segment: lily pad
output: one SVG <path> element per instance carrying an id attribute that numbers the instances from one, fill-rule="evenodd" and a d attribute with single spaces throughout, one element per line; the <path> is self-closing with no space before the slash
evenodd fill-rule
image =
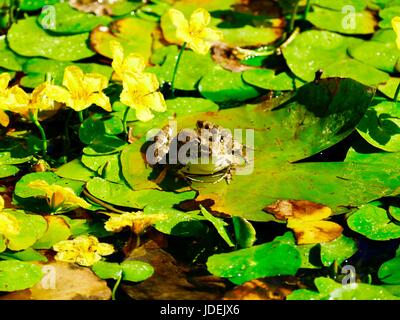
<path id="1" fill-rule="evenodd" d="M 301 264 L 301 258 L 296 248 L 290 245 L 277 242 L 272 242 L 245 249 L 238 250 L 233 252 L 213 255 L 207 260 L 207 267 L 209 272 L 217 276 L 226 278 L 236 284 L 241 284 L 247 281 L 263 277 L 282 275 L 295 275 Z"/>
<path id="2" fill-rule="evenodd" d="M 328 0 L 313 0 L 310 2 L 314 5 L 320 6 L 321 7 L 339 11 L 341 11 L 344 7 L 349 5 L 355 8 L 356 11 L 360 11 L 364 10 L 367 6 L 367 0 L 338 0 L 334 1 Z"/>
<path id="3" fill-rule="evenodd" d="M 21 0 L 19 6 L 20 10 L 25 11 L 34 11 L 40 9 L 45 6 L 48 5 L 53 5 L 61 1 L 59 0 Z"/>
<path id="4" fill-rule="evenodd" d="M 21 82 L 22 86 L 30 88 L 35 88 L 46 80 L 46 76 L 49 75 L 56 85 L 61 85 L 63 80 L 64 71 L 67 66 L 75 65 L 82 69 L 83 72 L 88 73 L 98 73 L 103 75 L 109 79 L 112 73 L 112 69 L 110 66 L 102 65 L 95 63 L 76 63 L 39 58 L 32 58 L 27 61 L 23 66 L 23 70 L 26 75 L 22 77 Z"/>
<path id="5" fill-rule="evenodd" d="M 70 229 L 68 225 L 63 218 L 55 216 L 45 216 L 48 226 L 47 230 L 44 234 L 33 246 L 34 249 L 48 249 L 52 248 L 54 244 L 58 243 L 60 241 L 66 240 L 70 237 L 71 233 Z"/>
<path id="6" fill-rule="evenodd" d="M 369 204 L 364 206 L 353 214 L 350 217 L 347 221 L 348 225 L 352 230 L 361 234 L 370 239 L 379 241 L 383 241 L 400 238 L 400 226 L 395 223 L 391 221 L 385 209 L 376 206 L 372 204 Z"/>
<path id="7" fill-rule="evenodd" d="M 8 261 L 0 261 L 0 291 L 13 291 L 26 289 L 32 287 L 41 280 L 43 274 L 40 266 L 25 262 L 14 260 L 10 260 Z"/>
<path id="8" fill-rule="evenodd" d="M 366 85 L 371 86 L 386 82 L 389 78 L 388 74 L 377 69 L 350 58 L 347 52 L 349 47 L 362 43 L 362 40 L 350 37 L 346 37 L 327 31 L 310 30 L 302 33 L 289 45 L 283 51 L 284 56 L 292 72 L 300 78 L 306 81 L 312 81 L 315 77 L 315 73 L 319 70 L 323 70 L 323 77 L 335 77 L 352 78 Z"/>
<path id="9" fill-rule="evenodd" d="M 114 21 L 109 28 L 105 27 L 98 27 L 93 30 L 90 35 L 90 43 L 93 49 L 98 53 L 109 58 L 112 58 L 112 53 L 110 45 L 111 41 L 116 41 L 120 42 L 124 50 L 124 54 L 127 55 L 131 53 L 137 53 L 142 55 L 146 59 L 150 58 L 152 46 L 152 33 L 156 27 L 155 23 L 143 19 L 130 17 Z"/>
<path id="10" fill-rule="evenodd" d="M 27 59 L 15 53 L 8 47 L 5 36 L 1 36 L 3 37 L 0 37 L 0 68 L 3 68 L 9 70 L 17 71 L 21 71 L 22 70 L 22 66 L 26 60 Z"/>
<path id="11" fill-rule="evenodd" d="M 204 75 L 199 84 L 199 90 L 202 96 L 215 102 L 225 102 L 234 100 L 237 101 L 244 101 L 259 96 L 260 92 L 254 87 L 245 83 L 242 79 L 242 74 L 225 70 L 220 67 L 215 67 L 206 74 Z"/>
<path id="12" fill-rule="evenodd" d="M 97 16 L 93 14 L 85 13 L 74 9 L 70 6 L 68 2 L 62 2 L 54 5 L 52 14 L 56 15 L 55 16 L 55 21 L 54 26 L 50 27 L 51 32 L 65 34 L 73 34 L 89 32 L 96 27 L 100 25 L 107 25 L 113 20 L 107 16 Z M 46 12 L 42 12 L 38 17 L 38 22 L 45 30 L 48 25 L 48 18 Z"/>
<path id="13" fill-rule="evenodd" d="M 244 81 L 249 84 L 263 89 L 278 91 L 288 91 L 295 90 L 302 86 L 305 83 L 299 79 L 292 76 L 288 73 L 284 72 L 277 74 L 276 75 L 274 70 L 264 69 L 255 69 L 249 70 L 243 72 L 242 76 Z"/>
<path id="14" fill-rule="evenodd" d="M 115 205 L 139 209 L 141 209 L 150 204 L 154 207 L 156 206 L 163 207 L 170 207 L 183 201 L 193 199 L 195 195 L 195 192 L 191 191 L 179 193 L 167 192 L 152 189 L 135 191 L 125 185 L 113 183 L 97 177 L 89 181 L 86 186 L 88 190 L 92 195 L 101 200 Z"/>
<path id="15" fill-rule="evenodd" d="M 24 19 L 20 20 L 12 25 L 8 32 L 7 38 L 10 48 L 17 53 L 21 55 L 30 57 L 39 56 L 61 61 L 75 61 L 93 56 L 95 53 L 87 47 L 88 34 L 84 33 L 75 35 L 61 36 L 52 36 L 40 27 L 37 23 L 35 17 L 29 17 Z"/>
<path id="16" fill-rule="evenodd" d="M 370 11 L 355 12 L 353 16 L 349 17 L 345 16 L 349 13 L 344 13 L 327 9 L 322 8 L 314 7 L 314 10 L 308 14 L 307 19 L 309 21 L 318 28 L 321 29 L 337 32 L 345 34 L 371 34 L 375 32 L 375 28 L 377 24 L 375 17 Z"/>
<path id="17" fill-rule="evenodd" d="M 56 172 L 57 175 L 63 178 L 67 178 L 67 179 L 83 181 L 85 182 L 89 180 L 94 176 L 94 172 L 85 167 L 79 159 L 75 159 L 58 168 Z"/>
<path id="18" fill-rule="evenodd" d="M 145 262 L 137 260 L 125 260 L 120 264 L 100 261 L 93 265 L 92 269 L 96 274 L 98 276 L 103 279 L 118 279 L 121 272 L 122 272 L 122 280 L 130 281 L 135 282 L 139 282 L 145 280 L 151 276 L 154 272 L 154 268 L 149 264 Z"/>
<path id="19" fill-rule="evenodd" d="M 328 243 L 324 243 L 320 244 L 321 252 L 321 260 L 324 266 L 329 266 L 336 261 L 339 265 L 344 261 L 352 256 L 357 250 L 357 246 L 355 241 L 351 238 L 350 238 L 343 235 L 338 238 Z"/>
<path id="20" fill-rule="evenodd" d="M 399 112 L 400 104 L 397 102 L 384 101 L 368 109 L 364 117 L 361 121 L 357 128 L 357 130 L 362 137 L 369 143 L 374 146 L 385 151 L 394 152 L 400 151 L 400 119 L 399 121 L 400 114 Z"/>
<path id="21" fill-rule="evenodd" d="M 256 240 L 256 231 L 250 222 L 245 219 L 238 217 L 233 217 L 232 221 L 233 223 L 235 234 L 236 241 L 240 248 L 247 248 L 252 247 L 254 243 Z"/>

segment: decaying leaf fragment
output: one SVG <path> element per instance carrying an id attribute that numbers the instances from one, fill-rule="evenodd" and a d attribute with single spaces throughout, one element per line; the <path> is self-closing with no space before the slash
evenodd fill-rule
<path id="1" fill-rule="evenodd" d="M 293 230 L 296 236 L 297 244 L 312 244 L 328 242 L 332 241 L 337 238 L 342 234 L 343 228 L 337 223 L 324 220 L 332 216 L 332 210 L 328 207 L 320 204 L 305 200 L 280 200 L 265 208 L 266 211 L 273 214 L 278 220 L 287 220 L 287 227 Z"/>

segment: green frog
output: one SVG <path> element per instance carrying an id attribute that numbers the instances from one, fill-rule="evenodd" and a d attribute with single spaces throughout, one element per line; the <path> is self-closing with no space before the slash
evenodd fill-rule
<path id="1" fill-rule="evenodd" d="M 243 166 L 247 164 L 246 153 L 246 147 L 233 138 L 231 131 L 211 122 L 205 121 L 197 121 L 195 130 L 187 129 L 181 130 L 175 136 L 171 126 L 166 126 L 156 135 L 153 147 L 153 164 L 163 165 L 165 170 L 172 171 L 178 176 L 183 178 L 189 181 L 217 183 L 225 179 L 229 183 L 232 178 L 232 174 L 235 168 L 239 166 Z"/>

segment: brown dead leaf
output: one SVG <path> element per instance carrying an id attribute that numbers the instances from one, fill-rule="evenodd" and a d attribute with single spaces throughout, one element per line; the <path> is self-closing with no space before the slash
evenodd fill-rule
<path id="1" fill-rule="evenodd" d="M 142 300 L 140 299 L 149 300 L 213 300 L 222 298 L 222 294 L 217 290 L 208 291 L 204 288 L 199 288 L 190 283 L 182 267 L 178 266 L 177 262 L 170 254 L 163 250 L 153 241 L 149 241 L 131 252 L 128 259 L 141 260 L 149 263 L 154 267 L 155 271 L 152 277 L 140 283 L 136 284 L 126 283 L 122 285 L 123 290 L 133 299 Z"/>
<path id="2" fill-rule="evenodd" d="M 41 264 L 43 267 L 44 276 L 41 282 L 40 282 L 30 289 L 13 292 L 0 297 L 3 300 L 109 300 L 111 297 L 111 290 L 107 285 L 106 281 L 100 279 L 88 268 L 81 267 L 73 264 L 62 262 L 52 262 L 45 264 Z"/>
<path id="3" fill-rule="evenodd" d="M 217 42 L 213 47 L 212 53 L 212 57 L 216 63 L 217 63 L 222 67 L 227 70 L 234 72 L 242 72 L 246 70 L 254 69 L 254 67 L 249 66 L 241 64 L 234 53 L 234 49 L 222 42 Z"/>
<path id="4" fill-rule="evenodd" d="M 314 244 L 332 241 L 340 236 L 344 229 L 337 223 L 324 220 L 332 216 L 332 210 L 327 206 L 309 201 L 303 200 L 280 200 L 265 208 L 265 211 L 272 213 L 278 220 L 287 220 L 287 227 L 294 231 L 296 238 L 297 244 Z"/>
<path id="5" fill-rule="evenodd" d="M 226 300 L 283 300 L 294 290 L 298 288 L 297 281 L 294 277 L 284 277 L 286 278 L 279 277 L 275 277 L 273 278 L 268 278 L 260 280 L 255 280 L 249 281 L 241 285 L 236 287 L 230 291 L 226 293 L 223 299 Z"/>

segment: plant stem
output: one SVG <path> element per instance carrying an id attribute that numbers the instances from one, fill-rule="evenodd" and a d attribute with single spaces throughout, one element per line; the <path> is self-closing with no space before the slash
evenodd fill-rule
<path id="1" fill-rule="evenodd" d="M 124 113 L 123 120 L 123 130 L 126 135 L 128 133 L 127 126 L 127 120 L 130 109 L 131 108 L 127 106 L 127 107 Z"/>
<path id="2" fill-rule="evenodd" d="M 82 124 L 84 120 L 83 114 L 83 111 L 79 111 L 78 114 L 79 120 Z"/>
<path id="3" fill-rule="evenodd" d="M 295 23 L 299 6 L 300 0 L 297 0 L 295 6 L 294 6 L 291 18 L 289 28 L 289 32 L 287 33 L 291 34 L 294 28 Z"/>
<path id="4" fill-rule="evenodd" d="M 112 293 L 112 300 L 116 300 L 115 296 L 116 292 L 117 289 L 122 279 L 122 274 L 123 276 L 122 269 L 118 274 L 118 278 L 113 288 Z"/>
<path id="5" fill-rule="evenodd" d="M 393 99 L 394 102 L 397 102 L 398 100 L 398 99 L 400 92 L 400 81 L 399 83 L 396 90 L 395 95 Z"/>
<path id="6" fill-rule="evenodd" d="M 311 4 L 311 0 L 307 0 L 307 1 L 306 5 L 303 19 L 304 21 L 307 20 L 308 14 L 310 10 Z"/>
<path id="7" fill-rule="evenodd" d="M 31 113 L 31 119 L 38 129 L 40 133 L 42 142 L 42 149 L 43 157 L 46 157 L 47 155 L 47 146 L 48 148 L 47 142 L 47 138 L 44 129 L 40 123 L 38 119 L 36 114 Z"/>
<path id="8" fill-rule="evenodd" d="M 171 89 L 172 97 L 174 97 L 174 95 L 175 87 L 174 89 L 175 80 L 179 65 L 182 55 L 186 47 L 187 43 L 185 42 L 184 42 L 180 50 L 176 59 L 176 63 L 174 69 L 171 84 Z"/>

